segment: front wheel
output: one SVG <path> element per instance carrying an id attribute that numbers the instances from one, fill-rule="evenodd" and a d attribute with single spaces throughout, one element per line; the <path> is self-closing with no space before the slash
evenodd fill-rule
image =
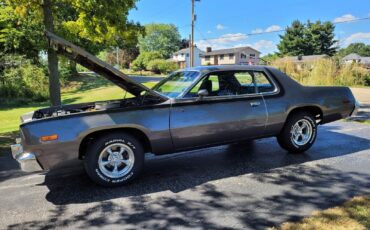
<path id="1" fill-rule="evenodd" d="M 125 133 L 111 133 L 103 136 L 97 139 L 88 147 L 84 164 L 86 172 L 93 181 L 104 186 L 119 186 L 127 183 L 135 179 L 140 173 L 144 164 L 144 153 L 143 148 L 139 141 L 134 137 Z"/>
<path id="2" fill-rule="evenodd" d="M 317 132 L 317 126 L 316 122 L 314 118 L 310 113 L 304 112 L 299 112 L 289 117 L 281 133 L 277 137 L 278 142 L 281 147 L 285 149 L 291 153 L 301 153 L 309 149 L 313 144 L 316 138 Z"/>

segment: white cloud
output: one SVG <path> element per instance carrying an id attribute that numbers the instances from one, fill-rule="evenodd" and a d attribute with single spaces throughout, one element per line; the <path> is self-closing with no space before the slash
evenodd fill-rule
<path id="1" fill-rule="evenodd" d="M 276 25 L 273 25 L 269 27 L 265 30 L 265 32 L 269 32 L 278 31 L 282 29 L 280 26 Z"/>
<path id="2" fill-rule="evenodd" d="M 211 34 L 212 32 L 213 31 L 209 30 L 208 29 L 207 34 Z"/>
<path id="3" fill-rule="evenodd" d="M 262 40 L 255 42 L 252 46 L 252 48 L 254 48 L 258 50 L 263 50 L 261 49 L 268 50 L 276 48 L 276 46 L 272 41 L 266 40 Z"/>
<path id="4" fill-rule="evenodd" d="M 338 17 L 333 20 L 334 23 L 338 23 L 354 20 L 358 18 L 350 14 L 345 14 L 345 15 Z"/>
<path id="5" fill-rule="evenodd" d="M 264 32 L 264 30 L 260 28 L 256 28 L 258 29 L 252 30 L 253 35 L 254 34 L 256 34 Z"/>
<path id="6" fill-rule="evenodd" d="M 196 42 L 197 47 L 201 49 L 201 50 L 205 50 L 207 46 L 208 47 L 212 47 L 214 49 L 220 49 L 232 47 L 235 42 L 241 41 L 246 39 L 247 37 L 247 35 L 243 33 L 234 33 L 232 34 L 225 34 L 217 38 L 210 39 L 204 40 L 200 40 Z"/>
<path id="7" fill-rule="evenodd" d="M 221 24 L 217 24 L 216 27 L 217 30 L 222 30 L 226 28 L 225 26 Z"/>
<path id="8" fill-rule="evenodd" d="M 272 32 L 282 30 L 282 28 L 280 26 L 276 25 L 272 25 L 270 26 L 265 29 L 258 28 L 253 30 L 252 31 L 253 34 L 256 34 L 266 32 Z"/>
<path id="9" fill-rule="evenodd" d="M 370 43 L 370 33 L 365 33 L 359 32 L 361 33 L 356 33 L 351 35 L 348 37 L 344 39 L 344 43 L 345 45 L 349 45 L 350 43 L 357 42 L 361 42 Z"/>
<path id="10" fill-rule="evenodd" d="M 236 43 L 235 41 L 230 43 L 218 43 L 213 40 L 201 40 L 197 42 L 196 43 L 198 48 L 202 49 L 200 50 L 205 50 L 207 46 L 208 47 L 212 47 L 213 50 L 223 49 L 228 48 L 243 47 L 248 46 L 253 48 L 259 51 L 264 55 L 270 53 L 275 52 L 277 49 L 276 45 L 271 41 L 267 40 L 260 40 L 256 42 L 252 43 Z"/>
<path id="11" fill-rule="evenodd" d="M 267 40 L 260 40 L 251 44 L 250 43 L 244 44 L 239 44 L 234 47 L 249 46 L 261 52 L 263 56 L 269 53 L 275 52 L 277 49 L 276 43 L 275 45 L 274 42 Z"/>

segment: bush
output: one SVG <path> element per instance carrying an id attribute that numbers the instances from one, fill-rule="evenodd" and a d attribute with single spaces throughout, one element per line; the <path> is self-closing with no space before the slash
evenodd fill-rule
<path id="1" fill-rule="evenodd" d="M 329 58 L 327 59 L 322 59 L 312 62 L 297 64 L 293 63 L 293 62 L 281 59 L 273 62 L 272 65 L 276 67 L 286 73 L 293 78 L 299 82 L 305 85 L 336 85 L 349 86 L 368 85 L 368 79 L 370 75 L 370 71 L 365 68 L 359 64 L 355 63 L 351 64 L 346 64 L 342 63 L 335 58 Z"/>
<path id="2" fill-rule="evenodd" d="M 155 73 L 160 74 L 158 73 L 165 74 L 166 74 L 174 71 L 178 69 L 178 67 L 175 63 L 161 59 L 157 59 L 150 61 L 147 66 L 147 69 Z"/>
<path id="3" fill-rule="evenodd" d="M 160 53 L 156 52 L 142 52 L 133 62 L 131 66 L 131 68 L 135 71 L 148 70 L 147 65 L 148 67 L 149 62 L 156 59 L 161 59 L 162 57 Z"/>
<path id="4" fill-rule="evenodd" d="M 28 60 L 18 57 L 14 57 L 15 62 L 5 67 L 1 73 L 0 78 L 0 96 L 2 99 L 26 99 L 29 101 L 42 101 L 47 99 L 49 94 L 48 87 L 48 82 L 47 78 L 45 74 L 45 69 L 34 64 L 33 64 Z"/>

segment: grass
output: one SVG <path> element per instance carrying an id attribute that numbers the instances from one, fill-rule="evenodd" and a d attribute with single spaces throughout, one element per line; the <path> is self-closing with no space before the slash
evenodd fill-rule
<path id="1" fill-rule="evenodd" d="M 124 97 L 125 93 L 122 89 L 112 84 L 101 77 L 85 75 L 79 78 L 74 81 L 70 82 L 62 91 L 62 104 L 73 104 L 80 103 L 97 101 L 108 100 L 120 99 Z M 11 132 L 18 130 L 20 122 L 20 116 L 25 113 L 33 111 L 43 107 L 48 107 L 50 103 L 44 102 L 39 103 L 35 103 L 24 105 L 0 105 L 0 120 L 1 124 L 0 129 L 0 134 Z M 150 87 L 156 83 L 151 82 L 144 84 Z M 129 93 L 126 97 L 130 97 Z"/>
<path id="2" fill-rule="evenodd" d="M 287 222 L 282 224 L 279 228 L 273 228 L 271 229 L 292 230 L 298 229 L 303 230 L 315 230 L 338 229 L 355 230 L 370 229 L 370 195 L 366 196 L 362 196 L 356 197 L 340 206 L 332 208 L 322 211 L 315 211 L 311 217 L 305 218 L 301 221 L 296 223 Z"/>
<path id="3" fill-rule="evenodd" d="M 18 135 L 18 131 L 16 131 L 12 132 L 4 133 L 0 134 L 0 157 L 6 155 L 4 154 L 10 153 L 10 145 L 15 143 L 15 139 Z"/>
<path id="4" fill-rule="evenodd" d="M 363 66 L 355 63 L 346 65 L 342 64 L 335 58 L 325 58 L 327 59 L 322 59 L 311 62 L 307 62 L 298 64 L 282 59 L 275 60 L 271 65 L 278 68 L 292 77 L 296 80 L 304 85 L 313 85 L 311 86 L 319 85 L 330 86 L 334 85 L 345 86 L 364 86 L 369 84 L 368 82 L 370 79 L 370 71 Z"/>

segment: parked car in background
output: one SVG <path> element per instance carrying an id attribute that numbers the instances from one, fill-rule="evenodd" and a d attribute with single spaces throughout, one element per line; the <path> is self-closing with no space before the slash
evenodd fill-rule
<path id="1" fill-rule="evenodd" d="M 12 148 L 14 158 L 18 160 L 24 170 L 56 170 L 78 161 L 83 163 L 89 177 L 98 184 L 106 186 L 116 186 L 128 183 L 136 178 L 144 168 L 144 154 L 150 152 L 157 155 L 236 142 L 249 139 L 276 137 L 281 147 L 292 153 L 301 153 L 309 149 L 315 141 L 318 125 L 330 122 L 350 116 L 356 110 L 356 102 L 349 88 L 345 87 L 307 87 L 299 84 L 277 69 L 263 66 L 211 66 L 190 68 L 174 72 L 151 89 L 137 83 L 121 72 L 78 47 L 51 33 L 47 33 L 50 44 L 57 51 L 99 74 L 131 93 L 135 97 L 119 100 L 87 103 L 46 108 L 37 110 L 21 117 L 20 137 Z"/>

